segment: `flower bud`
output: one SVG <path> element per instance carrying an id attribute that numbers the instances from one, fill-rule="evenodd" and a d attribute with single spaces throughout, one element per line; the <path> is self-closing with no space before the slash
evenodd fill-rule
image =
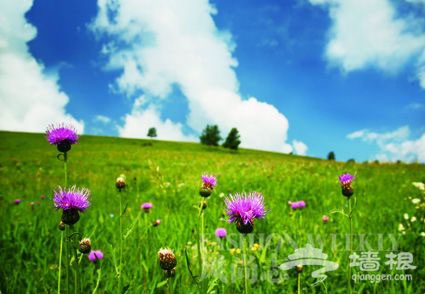
<path id="1" fill-rule="evenodd" d="M 241 221 L 237 221 L 236 223 L 236 227 L 239 232 L 243 234 L 247 234 L 252 233 L 254 228 L 254 224 L 249 222 L 246 224 L 245 224 Z"/>
<path id="2" fill-rule="evenodd" d="M 90 252 L 91 250 L 91 242 L 89 238 L 85 238 L 81 240 L 79 244 L 79 251 L 84 254 L 86 254 Z"/>
<path id="3" fill-rule="evenodd" d="M 78 209 L 65 209 L 67 210 L 63 210 L 62 218 L 62 222 L 68 225 L 72 225 L 76 223 L 77 223 L 80 218 L 80 216 L 78 212 Z"/>
<path id="4" fill-rule="evenodd" d="M 118 189 L 120 191 L 125 188 L 126 184 L 125 181 L 125 177 L 122 175 L 120 176 L 116 179 L 116 186 Z"/>
<path id="5" fill-rule="evenodd" d="M 71 142 L 68 140 L 64 140 L 60 141 L 57 145 L 57 150 L 60 152 L 65 153 L 71 150 Z"/>
<path id="6" fill-rule="evenodd" d="M 295 268 L 297 273 L 301 273 L 303 270 L 303 266 L 301 263 L 299 266 L 298 264 Z"/>
<path id="7" fill-rule="evenodd" d="M 160 219 L 158 219 L 154 221 L 153 224 L 154 227 L 159 226 L 161 222 Z"/>
<path id="8" fill-rule="evenodd" d="M 322 222 L 324 223 L 328 223 L 330 219 L 329 216 L 325 215 L 322 217 Z"/>
<path id="9" fill-rule="evenodd" d="M 200 196 L 204 197 L 206 198 L 210 196 L 212 192 L 212 189 L 208 187 L 201 187 L 199 192 Z"/>
<path id="10" fill-rule="evenodd" d="M 159 263 L 162 269 L 168 271 L 170 271 L 176 266 L 177 262 L 176 258 L 174 254 L 171 249 L 166 248 L 164 249 L 160 249 L 158 253 Z"/>
<path id="11" fill-rule="evenodd" d="M 65 229 L 65 224 L 62 220 L 58 225 L 58 229 L 61 231 L 64 231 Z"/>

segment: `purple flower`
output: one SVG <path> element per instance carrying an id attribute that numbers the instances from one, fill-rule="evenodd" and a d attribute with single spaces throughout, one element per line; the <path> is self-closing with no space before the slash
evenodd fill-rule
<path id="1" fill-rule="evenodd" d="M 64 210 L 68 210 L 72 209 L 81 211 L 82 212 L 86 210 L 90 205 L 88 199 L 90 195 L 89 190 L 84 188 L 78 189 L 74 186 L 67 190 L 60 187 L 55 193 L 54 198 L 54 204 L 56 208 L 60 208 Z"/>
<path id="2" fill-rule="evenodd" d="M 225 202 L 227 206 L 227 213 L 229 217 L 229 222 L 241 222 L 245 225 L 249 223 L 252 224 L 255 218 L 264 218 L 266 212 L 264 206 L 264 202 L 262 194 L 256 192 L 252 192 L 247 195 L 243 194 L 236 194 L 225 199 Z"/>
<path id="3" fill-rule="evenodd" d="M 77 131 L 76 130 L 73 126 L 64 124 L 65 123 L 60 123 L 62 124 L 54 125 L 52 124 L 48 126 L 48 128 L 46 132 L 46 136 L 48 141 L 51 145 L 57 145 L 61 142 L 67 140 L 65 141 L 69 141 L 70 144 L 74 144 L 77 143 L 78 139 Z"/>
<path id="4" fill-rule="evenodd" d="M 352 176 L 352 175 L 348 173 L 345 173 L 341 175 L 340 174 L 339 179 L 340 183 L 343 185 L 352 184 L 350 183 L 354 180 L 354 176 Z"/>
<path id="5" fill-rule="evenodd" d="M 141 210 L 142 208 L 145 212 L 149 212 L 150 209 L 153 208 L 153 204 L 149 202 L 145 202 L 147 203 L 143 203 L 141 206 Z"/>
<path id="6" fill-rule="evenodd" d="M 103 252 L 99 250 L 93 250 L 89 253 L 88 257 L 89 261 L 93 262 L 97 262 L 98 260 L 102 260 L 104 257 Z"/>
<path id="7" fill-rule="evenodd" d="M 220 238 L 222 238 L 226 237 L 227 233 L 226 229 L 224 228 L 217 228 L 215 232 L 215 235 Z"/>
<path id="8" fill-rule="evenodd" d="M 290 205 L 293 210 L 294 209 L 304 208 L 306 205 L 305 201 L 301 200 L 302 201 L 290 202 Z"/>
<path id="9" fill-rule="evenodd" d="M 203 183 L 203 187 L 206 188 L 212 189 L 217 185 L 217 181 L 215 176 L 203 174 L 201 177 Z"/>
<path id="10" fill-rule="evenodd" d="M 21 199 L 15 199 L 14 202 L 15 205 L 19 205 L 22 201 Z"/>

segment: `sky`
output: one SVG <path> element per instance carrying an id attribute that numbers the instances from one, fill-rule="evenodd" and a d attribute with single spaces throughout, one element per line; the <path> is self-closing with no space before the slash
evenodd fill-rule
<path id="1" fill-rule="evenodd" d="M 157 128 L 158 139 L 196 142 L 207 124 L 217 124 L 224 138 L 233 126 L 239 130 L 243 147 L 324 158 L 333 150 L 338 160 L 425 161 L 425 0 L 291 0 L 279 1 L 231 0 L 100 0 L 96 1 L 6 0 L 0 3 L 0 130 L 43 132 L 50 123 L 67 122 L 84 134 L 145 138 L 150 127 Z"/>

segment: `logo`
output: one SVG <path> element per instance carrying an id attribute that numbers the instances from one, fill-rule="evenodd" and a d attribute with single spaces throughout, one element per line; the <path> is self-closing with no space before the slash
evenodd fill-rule
<path id="1" fill-rule="evenodd" d="M 339 265 L 337 262 L 327 261 L 328 255 L 323 253 L 321 249 L 315 248 L 308 243 L 305 248 L 299 248 L 295 250 L 294 254 L 288 256 L 289 261 L 282 264 L 278 267 L 282 270 L 288 270 L 297 266 L 298 265 L 317 265 L 323 267 L 311 273 L 312 277 L 318 279 L 313 285 L 314 286 L 324 281 L 327 277 L 326 272 L 331 271 L 338 269 Z"/>

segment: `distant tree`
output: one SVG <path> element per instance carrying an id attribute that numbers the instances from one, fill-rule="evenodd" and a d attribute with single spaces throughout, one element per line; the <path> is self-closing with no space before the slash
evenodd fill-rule
<path id="1" fill-rule="evenodd" d="M 348 159 L 347 162 L 348 163 L 355 163 L 356 162 L 355 159 L 351 158 L 352 159 Z"/>
<path id="2" fill-rule="evenodd" d="M 152 127 L 150 128 L 149 128 L 147 136 L 152 138 L 157 137 L 157 133 L 156 128 Z"/>
<path id="3" fill-rule="evenodd" d="M 332 151 L 328 153 L 327 158 L 329 160 L 335 160 L 335 153 Z"/>
<path id="4" fill-rule="evenodd" d="M 217 125 L 207 125 L 205 129 L 203 131 L 200 137 L 200 142 L 203 144 L 208 145 L 217 146 L 219 145 L 219 141 L 223 138 L 221 138 L 219 129 Z"/>
<path id="5" fill-rule="evenodd" d="M 233 150 L 237 150 L 241 142 L 240 140 L 240 136 L 238 131 L 236 128 L 232 128 L 227 137 L 225 141 L 222 146 Z"/>

